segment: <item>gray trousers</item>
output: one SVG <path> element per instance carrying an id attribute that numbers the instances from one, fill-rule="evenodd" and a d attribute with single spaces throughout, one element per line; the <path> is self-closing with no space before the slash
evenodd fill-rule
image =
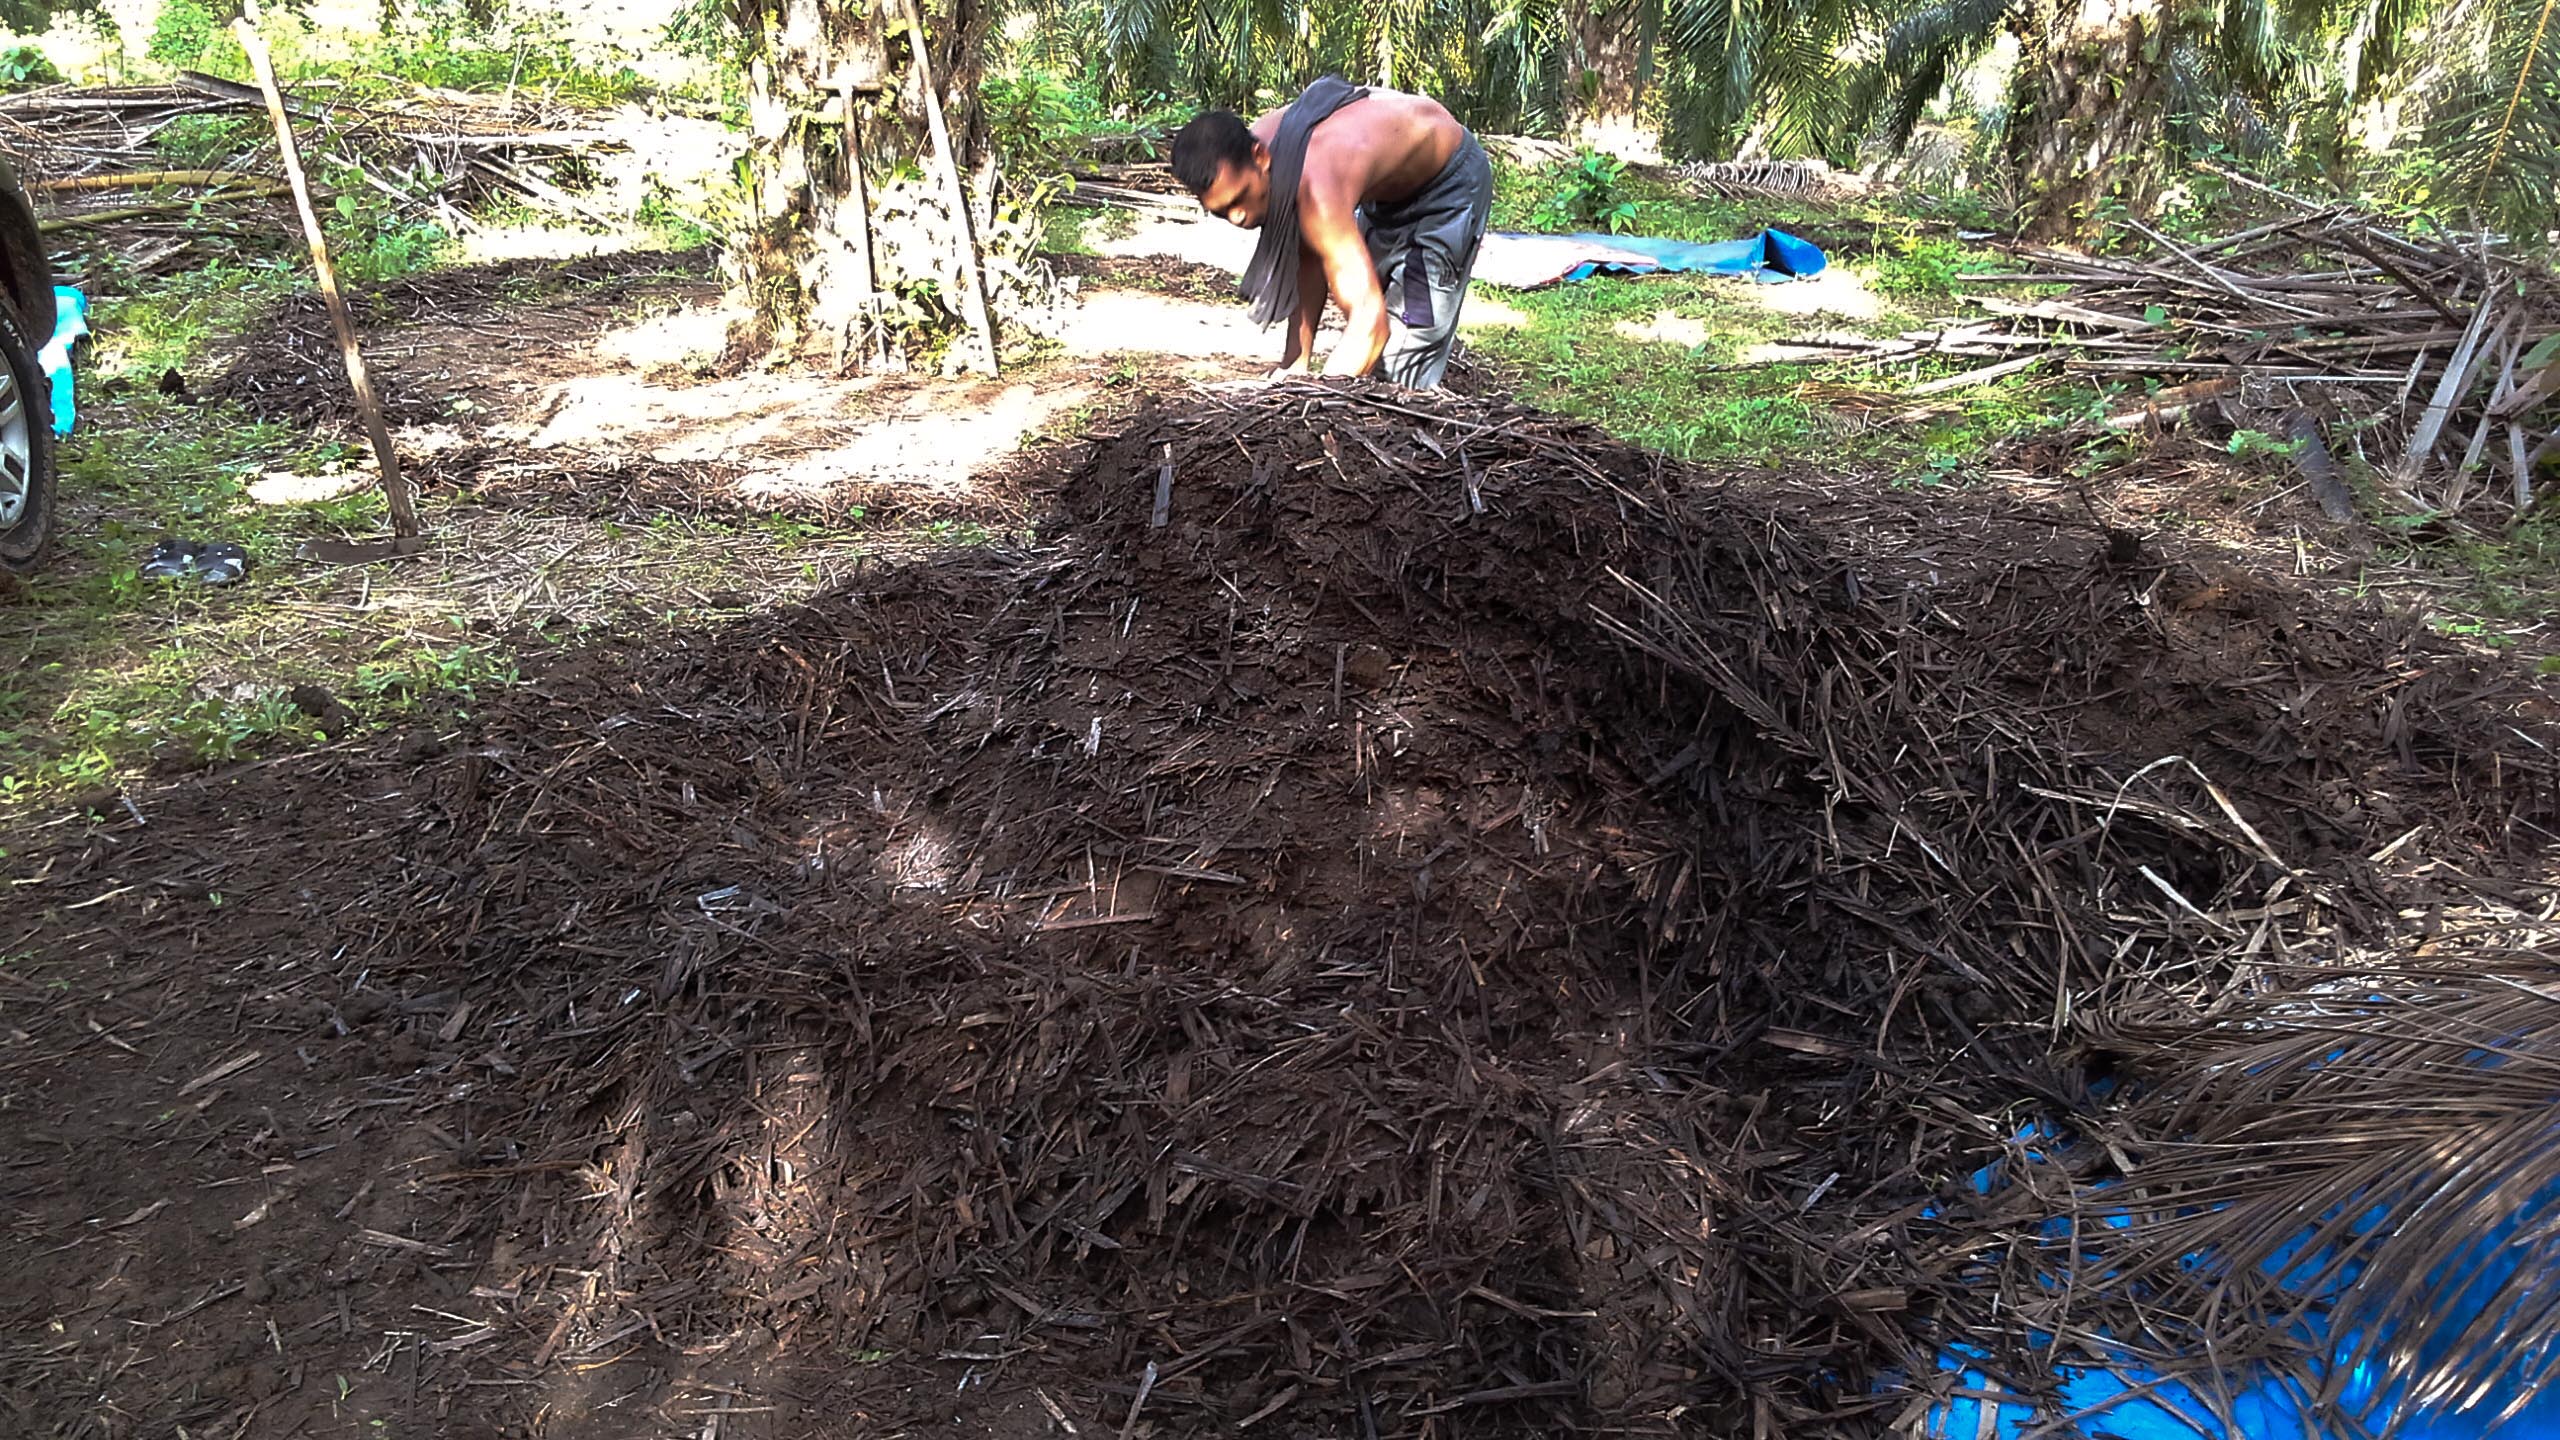
<path id="1" fill-rule="evenodd" d="M 1419 192 L 1390 206 L 1362 206 L 1362 229 L 1379 274 L 1390 319 L 1390 334 L 1379 364 L 1382 377 L 1397 385 L 1428 389 L 1440 385 L 1453 353 L 1461 308 L 1487 223 L 1493 192 L 1491 165 L 1471 132 L 1442 171 Z"/>

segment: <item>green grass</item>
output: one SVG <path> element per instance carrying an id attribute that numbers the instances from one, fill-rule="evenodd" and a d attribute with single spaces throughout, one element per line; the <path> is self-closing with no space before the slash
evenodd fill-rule
<path id="1" fill-rule="evenodd" d="M 104 289 L 114 298 L 102 301 L 94 350 L 82 371 L 100 381 L 123 379 L 146 385 L 165 369 L 185 367 L 218 339 L 239 334 L 256 314 L 306 283 L 300 271 L 282 261 L 226 260 L 137 288 L 131 280 L 110 279 Z"/>
<path id="2" fill-rule="evenodd" d="M 1959 275 L 2001 268 L 1996 254 L 1961 243 L 1948 220 L 1913 199 L 1893 206 L 1700 196 L 1629 173 L 1615 193 L 1636 206 L 1632 232 L 1690 241 L 1732 240 L 1772 226 L 1851 251 L 1830 256 L 1881 302 L 1869 318 L 1781 313 L 1750 283 L 1711 277 L 1598 278 L 1500 298 L 1527 317 L 1526 325 L 1472 330 L 1468 344 L 1517 377 L 1526 400 L 1594 421 L 1630 440 L 1687 459 L 1769 464 L 1800 462 L 1809 450 L 1830 461 L 1857 459 L 1914 484 L 1948 483 L 1965 476 L 1998 441 L 2057 427 L 2095 407 L 2100 397 L 2086 385 L 2016 383 L 1946 396 L 1925 422 L 1873 426 L 1828 402 L 1824 392 L 1847 388 L 1874 402 L 1976 361 L 1879 372 L 1832 364 L 1739 368 L 1758 346 L 1826 330 L 1850 330 L 1881 339 L 1967 313 Z M 1495 229 L 1529 229 L 1567 178 L 1563 170 L 1496 166 Z M 1697 343 L 1676 343 L 1622 333 L 1665 318 L 1692 323 Z"/>
<path id="3" fill-rule="evenodd" d="M 347 458 L 340 447 L 224 409 L 173 403 L 146 391 L 88 412 L 82 434 L 63 446 L 60 478 L 65 510 L 55 555 L 21 600 L 0 613 L 0 694 L 0 802 L 92 785 L 156 764 L 194 764 L 233 759 L 274 742 L 322 739 L 317 720 L 298 711 L 288 692 L 306 681 L 326 684 L 357 710 L 376 715 L 507 678 L 509 663 L 456 625 L 417 620 L 414 634 L 391 638 L 297 618 L 289 607 L 312 598 L 328 577 L 291 559 L 303 539 L 379 531 L 381 500 L 376 492 L 302 504 L 262 505 L 249 497 L 249 482 L 270 468 L 312 472 Z M 160 539 L 172 536 L 239 543 L 251 557 L 249 582 L 226 587 L 141 579 L 136 567 Z M 180 339 L 157 334 L 128 338 L 128 353 L 152 363 L 189 357 Z"/>
<path id="4" fill-rule="evenodd" d="M 1488 328 L 1469 334 L 1469 346 L 1516 376 L 1527 401 L 1594 421 L 1628 439 L 1685 458 L 1769 459 L 1802 442 L 1817 421 L 1810 407 L 1791 397 L 1803 375 L 1791 368 L 1727 373 L 1714 369 L 1750 343 L 1780 335 L 1790 323 L 1738 298 L 1736 282 L 1685 276 L 1638 280 L 1600 279 L 1501 297 L 1528 318 L 1525 326 Z M 1621 323 L 1645 324 L 1664 314 L 1703 321 L 1710 338 L 1697 347 L 1620 335 Z"/>
<path id="5" fill-rule="evenodd" d="M 174 117 L 153 136 L 152 145 L 175 166 L 204 167 L 225 163 L 271 144 L 271 132 L 265 120 L 247 115 L 214 115 L 194 114 Z"/>
<path id="6" fill-rule="evenodd" d="M 431 529 L 459 529 L 468 563 L 446 571 L 422 561 L 369 575 L 297 558 L 305 540 L 384 534 L 384 501 L 369 483 L 333 498 L 274 503 L 252 493 L 262 476 L 340 473 L 363 457 L 358 445 L 256 420 L 232 406 L 167 400 L 153 386 L 162 369 L 196 370 L 299 282 L 285 266 L 234 263 L 149 284 L 100 308 L 98 349 L 81 364 L 91 391 L 79 433 L 60 448 L 60 508 L 53 554 L 24 592 L 0 607 L 0 810 L 43 804 L 149 773 L 192 769 L 338 738 L 293 698 L 297 686 L 319 687 L 373 727 L 426 707 L 465 707 L 514 682 L 522 649 L 572 643 L 601 630 L 628 637 L 634 626 L 701 626 L 734 613 L 738 602 L 703 596 L 750 594 L 757 605 L 822 583 L 854 553 L 993 543 L 999 537 L 968 521 L 865 528 L 858 514 L 826 523 L 786 516 L 718 518 L 663 514 L 638 525 L 558 517 L 533 522 L 569 539 L 590 571 L 551 562 L 567 552 L 502 538 L 476 549 L 468 511 L 429 512 Z M 251 556 L 247 579 L 229 587 L 142 579 L 136 567 L 162 538 L 235 542 Z M 527 276 L 510 298 L 536 303 L 568 288 Z"/>
<path id="7" fill-rule="evenodd" d="M 2437 628 L 2499 649 L 2514 643 L 2506 631 L 2517 624 L 2538 627 L 2560 608 L 2560 518 L 2546 504 L 2504 535 L 2458 536 L 2407 547 L 2398 556 L 2456 576 L 2465 582 L 2458 615 L 2439 619 Z"/>
<path id="8" fill-rule="evenodd" d="M 642 94 L 649 87 L 634 67 L 617 57 L 604 64 L 592 63 L 568 37 L 534 33 L 509 42 L 471 37 L 392 37 L 367 48 L 360 56 L 361 66 L 393 79 L 436 88 L 470 92 L 515 90 L 591 106 L 615 104 Z"/>
<path id="9" fill-rule="evenodd" d="M 282 261 L 232 260 L 150 283 L 116 275 L 97 313 L 96 347 L 80 364 L 88 394 L 80 431 L 58 449 L 59 506 L 54 553 L 21 597 L 0 610 L 0 803 L 20 803 L 107 782 L 156 765 L 217 763 L 272 746 L 324 739 L 319 722 L 292 703 L 293 686 L 318 682 L 372 718 L 439 696 L 459 696 L 508 677 L 511 663 L 450 616 L 407 617 L 399 636 L 295 613 L 327 588 L 332 574 L 293 560 L 303 540 L 382 531 L 379 491 L 293 504 L 259 504 L 249 488 L 266 471 L 317 474 L 353 458 L 344 445 L 253 419 L 227 405 L 174 402 L 155 391 L 161 372 L 198 368 L 217 346 L 249 330 L 259 312 L 306 284 L 299 269 Z M 141 579 L 137 566 L 162 538 L 238 543 L 251 556 L 248 582 L 222 587 Z M 349 245 L 350 274 L 384 270 L 377 247 Z"/>

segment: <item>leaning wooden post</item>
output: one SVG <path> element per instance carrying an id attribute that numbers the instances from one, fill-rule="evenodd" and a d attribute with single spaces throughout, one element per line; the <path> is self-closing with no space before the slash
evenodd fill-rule
<path id="1" fill-rule="evenodd" d="M 904 0 L 918 81 L 921 85 L 931 139 L 958 234 L 964 278 L 962 297 L 963 315 L 971 330 L 977 353 L 976 369 L 989 376 L 998 373 L 997 355 L 980 254 L 952 144 L 928 57 L 923 19 L 917 0 Z"/>
<path id="2" fill-rule="evenodd" d="M 233 27 L 264 95 L 287 178 L 300 215 L 317 278 L 334 327 L 356 404 L 379 468 L 394 535 L 405 539 L 423 533 L 410 492 L 401 475 L 381 407 L 361 356 L 351 315 L 340 292 L 270 56 L 257 28 L 258 0 L 244 0 L 244 11 Z"/>

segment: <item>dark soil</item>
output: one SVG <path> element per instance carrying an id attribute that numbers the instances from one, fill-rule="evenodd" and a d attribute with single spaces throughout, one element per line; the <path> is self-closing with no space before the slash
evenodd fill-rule
<path id="1" fill-rule="evenodd" d="M 1977 1215 L 1961 1183 L 2012 1109 L 2091 1103 L 2051 1017 L 2161 967 L 2228 968 L 2237 943 L 2167 902 L 2142 869 L 2208 914 L 2259 902 L 2288 871 L 2322 898 L 2262 943 L 2328 945 L 2520 867 L 2554 812 L 2547 695 L 2397 623 L 2163 558 L 2111 565 L 2098 538 L 2054 517 L 1966 513 L 1952 500 L 1701 475 L 1498 403 L 1295 386 L 1185 396 L 1060 459 L 1043 544 L 880 570 L 841 592 L 725 630 L 570 653 L 446 724 L 210 777 L 7 840 L 15 925 L 0 973 L 0 1180 L 19 1260 L 0 1287 L 0 1390 L 21 1434 L 525 1436 L 1252 1433 L 1291 1436 L 1880 1433 L 1910 1402 L 1869 1380 L 1960 1331 L 2036 1378 L 1997 1216 Z M 2427 872 L 2366 858 L 2419 823 Z"/>
<path id="2" fill-rule="evenodd" d="M 649 295 L 695 298 L 712 292 L 716 270 L 709 250 L 683 252 L 619 252 L 566 261 L 518 260 L 441 269 L 376 287 L 350 288 L 348 304 L 366 343 L 366 367 L 395 428 L 432 422 L 455 414 L 457 399 L 487 407 L 548 359 L 564 358 L 590 344 L 602 322 Z M 305 426 L 354 421 L 354 408 L 343 359 L 323 298 L 315 291 L 294 295 L 250 328 L 212 379 L 193 388 L 204 399 L 235 402 L 258 419 Z M 478 344 L 422 347 L 429 363 L 412 363 L 395 337 L 407 326 L 477 330 Z M 487 355 L 489 366 L 456 368 L 455 355 Z"/>

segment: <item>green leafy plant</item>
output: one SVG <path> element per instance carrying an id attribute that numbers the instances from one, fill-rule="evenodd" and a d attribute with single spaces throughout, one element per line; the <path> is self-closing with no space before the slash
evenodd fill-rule
<path id="1" fill-rule="evenodd" d="M 515 12 L 477 0 L 411 0 L 402 24 L 363 52 L 362 59 L 384 75 L 415 84 L 464 91 L 532 91 L 590 105 L 619 103 L 641 94 L 647 84 L 622 53 L 576 38 L 559 12 Z"/>
<path id="2" fill-rule="evenodd" d="M 746 53 L 745 35 L 732 18 L 728 0 L 685 0 L 667 20 L 661 33 L 668 47 L 679 54 L 718 66 L 733 68 L 743 67 Z"/>
<path id="3" fill-rule="evenodd" d="M 1955 294 L 1958 276 L 1983 267 L 1983 263 L 1956 240 L 1906 231 L 1895 235 L 1880 235 L 1870 279 L 1878 291 L 1900 298 L 1947 299 Z"/>
<path id="4" fill-rule="evenodd" d="M 1633 228 L 1639 214 L 1639 204 L 1624 191 L 1628 162 L 1587 149 L 1553 173 L 1556 187 L 1539 205 L 1532 218 L 1539 228 L 1550 230 L 1597 230 L 1622 234 Z"/>
<path id="5" fill-rule="evenodd" d="M 153 138 L 154 146 L 170 161 L 185 167 L 208 166 L 230 161 L 264 142 L 269 132 L 264 121 L 242 116 L 208 115 L 181 115 L 170 120 Z"/>
<path id="6" fill-rule="evenodd" d="M 998 154 L 1012 175 L 1035 186 L 1059 179 L 1073 168 L 1087 136 L 1101 125 L 1104 111 L 1098 96 L 1086 85 L 1048 71 L 1031 71 L 991 78 L 980 87 L 981 108 Z"/>
<path id="7" fill-rule="evenodd" d="M 635 219 L 667 248 L 679 250 L 692 249 L 718 240 L 719 231 L 709 219 L 686 208 L 664 184 L 653 176 L 649 180 L 636 210 Z"/>
<path id="8" fill-rule="evenodd" d="M 2241 429 L 2234 433 L 2227 444 L 2227 452 L 2237 459 L 2291 459 L 2301 454 L 2309 442 L 2301 439 L 2285 440 L 2255 429 Z"/>
<path id="9" fill-rule="evenodd" d="M 208 51 L 224 33 L 222 23 L 213 10 L 199 0 L 163 0 L 155 19 L 153 32 L 145 52 L 148 59 L 173 67 L 192 68 L 203 66 Z"/>
<path id="10" fill-rule="evenodd" d="M 0 50 L 0 90 L 20 90 L 61 83 L 64 77 L 39 47 L 23 43 Z"/>

